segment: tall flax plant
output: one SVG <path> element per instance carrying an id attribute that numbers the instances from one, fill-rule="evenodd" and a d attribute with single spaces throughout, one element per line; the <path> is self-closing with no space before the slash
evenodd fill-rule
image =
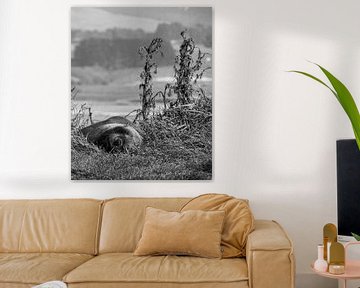
<path id="1" fill-rule="evenodd" d="M 150 110 L 155 108 L 155 98 L 153 95 L 153 84 L 152 82 L 154 74 L 157 74 L 157 70 L 158 66 L 155 60 L 155 56 L 162 53 L 161 49 L 163 40 L 160 38 L 154 38 L 148 46 L 141 46 L 138 52 L 141 57 L 145 59 L 145 62 L 142 73 L 140 74 L 141 82 L 139 86 L 140 92 L 140 98 L 142 107 L 141 108 L 141 113 L 143 120 L 147 120 L 150 113 Z M 135 117 L 137 118 L 139 114 Z"/>
<path id="2" fill-rule="evenodd" d="M 202 78 L 205 71 L 211 69 L 211 67 L 207 67 L 203 68 L 204 59 L 209 53 L 203 53 L 198 46 L 196 46 L 192 37 L 189 37 L 188 32 L 185 30 L 180 33 L 182 38 L 182 42 L 179 49 L 179 54 L 175 57 L 174 72 L 175 84 L 169 86 L 169 94 L 172 90 L 176 94 L 177 98 L 173 105 L 174 106 L 180 106 L 189 104 L 194 102 L 194 94 L 201 96 L 205 96 L 205 92 L 201 87 L 197 85 L 197 81 Z"/>
<path id="3" fill-rule="evenodd" d="M 360 115 L 358 109 L 354 100 L 351 94 L 344 84 L 328 71 L 325 68 L 315 63 L 313 64 L 317 65 L 324 74 L 329 81 L 331 86 L 327 84 L 318 78 L 306 72 L 294 70 L 288 72 L 292 72 L 304 75 L 320 83 L 329 89 L 332 93 L 337 99 L 347 115 L 351 123 L 359 150 L 360 150 Z"/>

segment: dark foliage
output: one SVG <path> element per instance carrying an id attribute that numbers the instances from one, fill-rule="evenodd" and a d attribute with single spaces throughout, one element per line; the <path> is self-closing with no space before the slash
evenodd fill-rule
<path id="1" fill-rule="evenodd" d="M 197 97 L 206 97 L 204 92 L 201 87 L 197 85 L 197 81 L 202 78 L 204 72 L 212 67 L 207 67 L 203 68 L 203 61 L 207 54 L 202 52 L 199 47 L 196 46 L 193 38 L 187 36 L 187 31 L 181 31 L 182 42 L 180 46 L 179 53 L 175 58 L 174 71 L 175 84 L 168 86 L 168 95 L 174 92 L 176 96 L 176 101 L 171 103 L 171 106 L 176 106 L 189 104 L 194 102 Z"/>
<path id="2" fill-rule="evenodd" d="M 147 120 L 150 113 L 150 110 L 155 108 L 155 98 L 153 95 L 153 87 L 152 82 L 153 74 L 157 74 L 157 66 L 156 57 L 159 55 L 163 55 L 162 50 L 163 39 L 158 38 L 154 38 L 148 46 L 141 46 L 138 52 L 145 63 L 143 67 L 143 71 L 140 73 L 141 83 L 139 86 L 140 91 L 140 98 L 142 107 L 140 112 L 142 119 Z"/>
<path id="3" fill-rule="evenodd" d="M 173 40 L 182 40 L 181 33 L 182 31 L 187 30 L 189 35 L 194 41 L 195 43 L 202 44 L 207 47 L 212 47 L 212 30 L 211 26 L 205 26 L 198 24 L 188 28 L 180 23 L 163 23 L 158 25 L 157 29 L 154 34 L 154 37 L 158 37 L 168 41 Z"/>
<path id="4" fill-rule="evenodd" d="M 147 39 L 120 39 L 122 38 L 110 39 L 91 38 L 80 41 L 75 50 L 74 57 L 72 60 L 72 66 L 99 66 L 108 69 L 118 69 L 132 67 L 141 67 L 143 64 L 142 58 L 138 55 L 138 47 L 146 45 L 149 40 Z M 169 42 L 164 41 L 162 47 L 163 57 L 158 54 L 155 58 L 158 65 L 161 66 L 171 65 L 172 61 L 175 56 L 174 50 Z"/>

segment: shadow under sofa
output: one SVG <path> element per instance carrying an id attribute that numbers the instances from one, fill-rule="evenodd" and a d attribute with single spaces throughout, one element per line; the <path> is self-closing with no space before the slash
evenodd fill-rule
<path id="1" fill-rule="evenodd" d="M 141 236 L 144 219 L 145 208 L 149 206 L 170 211 L 179 211 L 190 198 L 117 198 L 104 201 L 89 199 L 37 200 L 0 200 L 0 288 L 29 287 L 52 280 L 62 280 L 71 288 L 94 287 L 145 288 L 240 288 L 244 287 L 257 288 L 294 288 L 294 259 L 292 243 L 278 223 L 268 220 L 255 220 L 255 230 L 247 237 L 246 258 L 217 259 L 183 256 L 133 256 L 133 252 Z"/>

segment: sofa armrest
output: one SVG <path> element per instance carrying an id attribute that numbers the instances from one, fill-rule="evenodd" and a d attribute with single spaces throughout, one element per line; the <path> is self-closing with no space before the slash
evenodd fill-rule
<path id="1" fill-rule="evenodd" d="M 295 284 L 294 282 L 295 262 L 293 252 L 293 246 L 291 241 L 282 227 L 277 222 L 268 220 L 255 220 L 255 229 L 248 237 L 246 251 L 246 258 L 248 267 L 249 281 L 249 288 L 266 288 L 270 287 L 285 288 L 294 288 Z"/>

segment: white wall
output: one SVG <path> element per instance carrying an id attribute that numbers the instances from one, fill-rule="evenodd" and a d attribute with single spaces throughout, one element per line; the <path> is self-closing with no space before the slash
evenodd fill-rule
<path id="1" fill-rule="evenodd" d="M 360 4 L 359 0 L 298 0 L 294 1 L 282 0 L 177 0 L 169 1 L 51 0 L 1 0 L 0 5 L 0 198 L 49 198 L 82 197 L 105 198 L 119 196 L 192 196 L 207 192 L 226 193 L 250 199 L 256 217 L 278 220 L 287 229 L 295 244 L 297 261 L 298 287 L 309 287 L 321 279 L 310 274 L 309 264 L 316 257 L 316 244 L 321 241 L 321 229 L 326 222 L 336 222 L 336 184 L 335 139 L 352 137 L 351 129 L 344 113 L 328 91 L 304 77 L 284 72 L 290 69 L 302 69 L 319 74 L 307 60 L 317 61 L 344 80 L 359 102 L 360 88 L 360 55 L 359 18 Z M 70 182 L 69 76 L 70 72 L 70 6 L 75 5 L 154 5 L 212 5 L 214 9 L 215 104 L 214 111 L 214 180 L 205 182 L 155 181 Z"/>

